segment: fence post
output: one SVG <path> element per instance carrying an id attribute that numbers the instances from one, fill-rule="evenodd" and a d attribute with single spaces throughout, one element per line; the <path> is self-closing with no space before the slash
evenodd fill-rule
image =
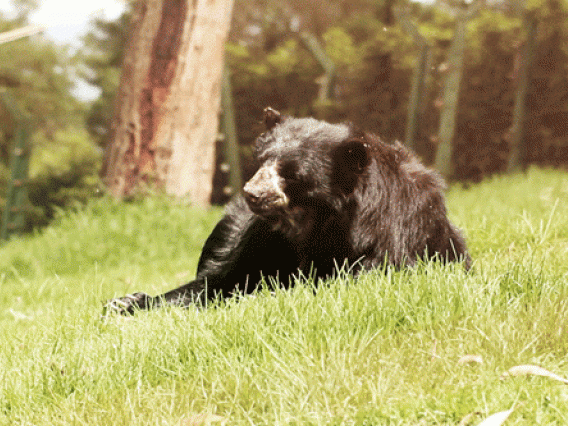
<path id="1" fill-rule="evenodd" d="M 527 149 L 524 130 L 526 110 L 526 101 L 530 85 L 531 77 L 531 69 L 537 45 L 537 30 L 538 22 L 535 15 L 531 14 L 527 14 L 524 19 L 524 23 L 527 28 L 527 38 L 523 50 L 519 55 L 520 66 L 519 68 L 513 115 L 513 122 L 510 131 L 511 138 L 510 143 L 510 155 L 508 160 L 507 169 L 508 172 L 519 170 L 524 166 L 526 159 Z"/>
<path id="2" fill-rule="evenodd" d="M 420 116 L 423 112 L 426 87 L 426 81 L 431 60 L 431 45 L 424 36 L 422 36 L 417 28 L 409 19 L 407 14 L 400 9 L 398 7 L 395 11 L 395 15 L 405 30 L 413 39 L 419 50 L 416 67 L 412 79 L 412 85 L 407 117 L 407 124 L 405 138 L 405 145 L 412 149 L 416 148 L 415 140 Z"/>
<path id="3" fill-rule="evenodd" d="M 449 50 L 447 59 L 448 67 L 447 74 L 445 78 L 443 94 L 443 105 L 440 119 L 439 136 L 439 143 L 435 158 L 435 168 L 446 177 L 450 177 L 453 173 L 452 154 L 453 156 L 453 143 L 458 109 L 459 93 L 463 69 L 464 54 L 466 42 L 466 29 L 469 19 L 476 14 L 485 2 L 477 0 L 467 7 L 464 2 L 458 9 L 456 16 L 456 21 L 453 40 Z"/>
<path id="4" fill-rule="evenodd" d="M 237 194 L 242 189 L 243 183 L 242 172 L 240 162 L 240 153 L 236 128 L 232 89 L 230 78 L 230 71 L 226 64 L 224 67 L 222 77 L 222 88 L 221 92 L 222 102 L 222 125 L 224 137 L 225 151 L 226 159 L 229 166 L 229 184 L 231 195 Z"/>
<path id="5" fill-rule="evenodd" d="M 316 37 L 309 33 L 303 31 L 299 36 L 303 45 L 323 69 L 325 74 L 319 83 L 320 85 L 320 91 L 317 99 L 321 102 L 326 102 L 334 98 L 334 93 L 336 74 L 336 70 L 335 65 L 332 60 L 328 57 L 323 48 Z"/>
<path id="6" fill-rule="evenodd" d="M 23 112 L 18 109 L 12 97 L 6 92 L 0 92 L 0 99 L 8 111 L 12 116 L 16 124 L 13 144 L 11 152 L 10 165 L 11 171 L 8 183 L 6 201 L 2 215 L 2 224 L 0 230 L 0 240 L 7 240 L 12 234 L 21 230 L 25 223 L 25 212 L 28 207 L 28 195 L 27 191 L 29 159 L 29 123 Z"/>

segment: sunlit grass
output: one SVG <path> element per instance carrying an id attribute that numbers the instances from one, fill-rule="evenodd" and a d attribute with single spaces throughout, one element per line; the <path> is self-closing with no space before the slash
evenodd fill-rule
<path id="1" fill-rule="evenodd" d="M 516 408 L 505 425 L 546 424 L 568 425 L 568 386 L 540 377 L 499 378 L 511 365 L 536 364 L 567 378 L 568 368 L 568 173 L 532 170 L 526 175 L 499 177 L 467 189 L 452 187 L 447 198 L 452 218 L 465 230 L 474 260 L 473 270 L 467 274 L 459 265 L 424 264 L 407 271 L 372 271 L 354 279 L 345 274 L 313 291 L 314 282 L 304 281 L 288 292 L 267 286 L 255 296 L 230 300 L 210 309 L 166 309 L 130 317 L 101 317 L 103 300 L 137 290 L 155 294 L 180 284 L 192 277 L 203 241 L 222 211 L 205 212 L 156 198 L 125 205 L 106 199 L 94 200 L 86 209 L 62 214 L 58 222 L 37 235 L 12 241 L 0 248 L 0 424 L 104 424 L 145 425 L 250 424 L 457 425 L 468 413 L 481 412 L 472 424 L 495 412 Z M 460 365 L 459 359 L 466 354 L 482 356 L 482 363 Z"/>

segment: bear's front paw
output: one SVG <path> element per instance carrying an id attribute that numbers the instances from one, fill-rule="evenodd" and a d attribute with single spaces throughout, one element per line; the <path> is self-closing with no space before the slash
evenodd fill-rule
<path id="1" fill-rule="evenodd" d="M 113 313 L 124 315 L 133 315 L 138 310 L 145 310 L 151 307 L 153 298 L 145 293 L 135 293 L 124 296 L 124 297 L 112 299 L 105 303 L 103 315 L 107 315 Z"/>

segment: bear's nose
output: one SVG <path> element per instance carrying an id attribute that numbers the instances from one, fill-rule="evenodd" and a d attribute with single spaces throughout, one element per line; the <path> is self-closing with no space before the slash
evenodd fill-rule
<path id="1" fill-rule="evenodd" d="M 243 189 L 243 194 L 246 200 L 249 204 L 257 204 L 259 203 L 261 198 L 261 194 L 254 191 L 254 188 L 251 188 L 247 183 Z"/>
<path id="2" fill-rule="evenodd" d="M 266 214 L 269 212 L 286 206 L 288 202 L 288 198 L 282 189 L 283 179 L 278 175 L 277 170 L 274 164 L 268 164 L 261 167 L 257 172 L 246 184 L 243 189 L 243 195 L 249 206 L 255 213 Z"/>
<path id="3" fill-rule="evenodd" d="M 243 194 L 247 202 L 251 207 L 255 207 L 259 208 L 263 207 L 267 208 L 280 204 L 279 201 L 283 198 L 283 194 L 279 192 L 275 191 L 270 188 L 264 188 L 261 186 L 256 186 L 247 184 L 243 189 Z"/>

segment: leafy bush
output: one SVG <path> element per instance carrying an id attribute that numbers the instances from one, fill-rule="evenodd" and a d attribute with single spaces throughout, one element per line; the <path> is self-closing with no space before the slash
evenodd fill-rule
<path id="1" fill-rule="evenodd" d="M 101 185 L 98 174 L 102 159 L 102 151 L 93 143 L 85 129 L 70 127 L 56 132 L 51 141 L 44 134 L 38 134 L 34 143 L 34 148 L 30 162 L 30 178 L 29 195 L 30 201 L 34 208 L 32 214 L 28 219 L 28 225 L 32 226 L 44 224 L 53 217 L 55 208 L 62 207 L 78 202 L 83 202 L 100 191 Z"/>
<path id="2" fill-rule="evenodd" d="M 30 160 L 30 181 L 28 187 L 29 199 L 32 207 L 26 219 L 26 226 L 28 230 L 39 225 L 45 225 L 54 215 L 56 209 L 85 201 L 100 191 L 101 184 L 98 175 L 102 158 L 102 152 L 91 140 L 86 130 L 81 128 L 70 127 L 55 132 L 51 139 L 43 132 L 36 133 L 32 139 L 32 152 Z M 0 210 L 4 209 L 5 202 L 4 198 L 9 176 L 9 168 L 0 162 Z"/>
<path id="3" fill-rule="evenodd" d="M 77 201 L 81 201 L 95 193 L 99 185 L 97 175 L 101 160 L 101 153 L 84 129 L 85 107 L 72 93 L 74 82 L 74 65 L 69 50 L 50 42 L 40 34 L 3 44 L 0 50 L 0 90 L 8 90 L 13 102 L 0 102 L 0 215 L 5 206 L 5 199 L 10 170 L 10 158 L 16 125 L 14 110 L 28 118 L 33 136 L 29 142 L 31 149 L 29 194 L 33 209 L 27 218 L 27 229 L 44 224 L 52 217 L 57 206 L 65 206 Z M 0 14 L 0 32 L 22 27 L 29 23 L 27 16 L 36 2 L 18 2 L 18 15 L 13 19 Z"/>

